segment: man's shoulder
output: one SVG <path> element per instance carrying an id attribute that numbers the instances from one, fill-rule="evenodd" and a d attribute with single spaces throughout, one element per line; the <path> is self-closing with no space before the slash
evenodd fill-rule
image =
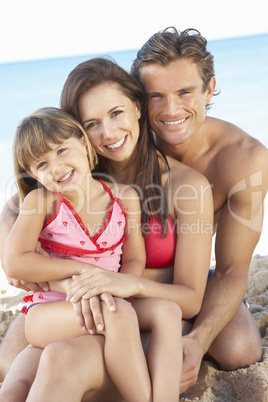
<path id="1" fill-rule="evenodd" d="M 208 118 L 208 134 L 211 146 L 215 148 L 215 152 L 214 156 L 216 163 L 220 165 L 223 170 L 236 167 L 239 171 L 249 165 L 249 157 L 252 168 L 255 164 L 261 166 L 267 162 L 267 148 L 256 139 L 237 126 L 233 124 L 223 120 L 212 118 Z"/>

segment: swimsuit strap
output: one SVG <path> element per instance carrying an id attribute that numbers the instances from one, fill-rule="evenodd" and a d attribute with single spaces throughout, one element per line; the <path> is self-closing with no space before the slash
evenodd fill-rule
<path id="1" fill-rule="evenodd" d="M 114 198 L 113 194 L 111 190 L 105 183 L 100 180 L 98 180 L 103 186 L 113 200 Z"/>

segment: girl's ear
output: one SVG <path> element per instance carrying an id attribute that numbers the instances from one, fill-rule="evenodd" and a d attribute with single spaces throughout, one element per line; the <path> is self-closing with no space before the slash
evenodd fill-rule
<path id="1" fill-rule="evenodd" d="M 37 178 L 31 171 L 27 170 L 26 173 L 33 178 L 37 180 Z"/>

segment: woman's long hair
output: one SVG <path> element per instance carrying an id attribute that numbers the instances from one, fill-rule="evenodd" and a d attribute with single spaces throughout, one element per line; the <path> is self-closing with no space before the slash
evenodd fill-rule
<path id="1" fill-rule="evenodd" d="M 125 169 L 134 165 L 135 171 L 136 172 L 133 186 L 141 191 L 143 198 L 140 197 L 142 217 L 143 224 L 149 221 L 150 216 L 155 215 L 159 221 L 163 223 L 163 236 L 166 236 L 167 210 L 166 203 L 163 194 L 159 162 L 160 156 L 167 165 L 166 157 L 155 146 L 153 135 L 148 122 L 147 103 L 146 96 L 139 82 L 113 61 L 103 58 L 94 58 L 79 64 L 69 75 L 64 85 L 61 96 L 61 108 L 81 122 L 81 117 L 79 114 L 78 104 L 81 96 L 95 87 L 105 83 L 116 83 L 119 87 L 124 95 L 129 98 L 132 102 L 139 102 L 141 109 L 141 116 L 139 120 L 140 134 L 134 154 Z M 105 173 L 113 176 L 109 170 L 109 160 L 100 156 L 96 172 Z"/>

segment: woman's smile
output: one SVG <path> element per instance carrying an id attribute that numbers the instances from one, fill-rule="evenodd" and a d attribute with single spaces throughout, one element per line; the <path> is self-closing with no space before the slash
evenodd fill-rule
<path id="1" fill-rule="evenodd" d="M 127 134 L 126 136 L 114 143 L 109 145 L 106 145 L 106 147 L 112 151 L 116 151 L 123 148 L 124 145 L 126 141 L 127 137 Z"/>

